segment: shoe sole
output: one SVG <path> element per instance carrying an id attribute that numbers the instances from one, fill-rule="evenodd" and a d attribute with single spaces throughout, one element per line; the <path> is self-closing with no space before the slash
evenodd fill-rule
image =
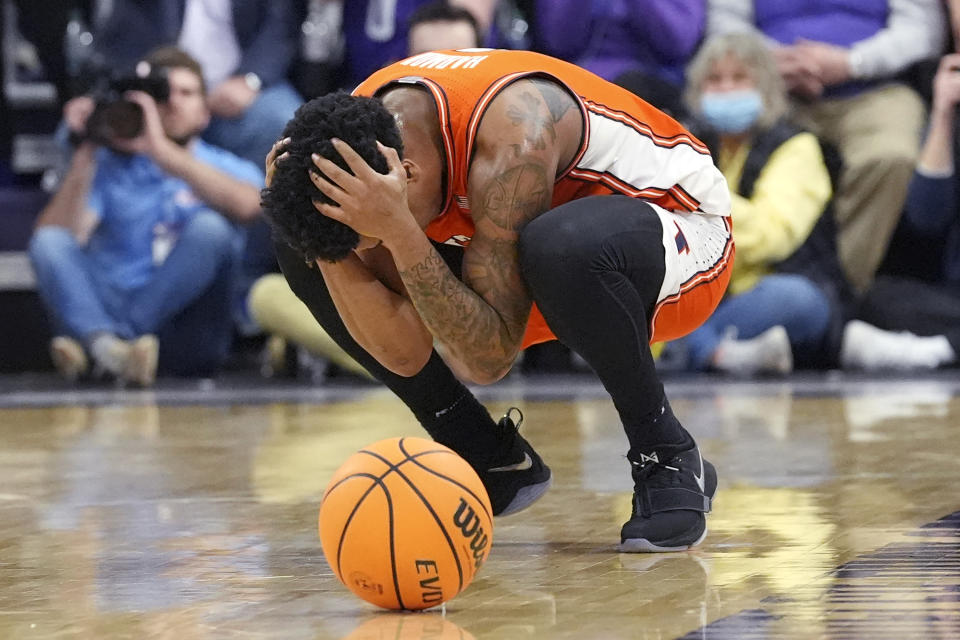
<path id="1" fill-rule="evenodd" d="M 660 553 L 681 551 L 685 551 L 702 543 L 706 536 L 708 530 L 706 525 L 701 535 L 693 542 L 687 545 L 673 546 L 664 546 L 655 544 L 646 539 L 628 539 L 621 542 L 617 551 L 624 553 Z"/>
<path id="2" fill-rule="evenodd" d="M 520 489 L 511 501 L 496 517 L 500 517 L 512 514 L 520 511 L 530 506 L 546 493 L 552 484 L 552 474 L 547 480 L 538 484 L 528 485 Z"/>

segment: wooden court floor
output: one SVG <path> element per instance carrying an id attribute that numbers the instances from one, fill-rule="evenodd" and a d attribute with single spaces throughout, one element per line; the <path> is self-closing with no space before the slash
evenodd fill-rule
<path id="1" fill-rule="evenodd" d="M 319 498 L 332 471 L 353 451 L 382 437 L 422 434 L 409 413 L 389 394 L 371 386 L 329 394 L 305 389 L 276 393 L 258 388 L 232 392 L 213 386 L 127 393 L 71 392 L 0 394 L 0 639 L 190 639 L 247 638 L 367 640 L 574 639 L 960 638 L 960 382 L 945 378 L 865 381 L 821 379 L 756 384 L 703 381 L 667 384 L 675 410 L 720 472 L 720 484 L 705 543 L 694 552 L 654 555 L 617 554 L 619 526 L 629 513 L 631 490 L 623 436 L 611 404 L 595 382 L 564 381 L 543 385 L 514 381 L 483 391 L 483 399 L 496 413 L 517 405 L 525 412 L 524 433 L 554 469 L 555 485 L 541 501 L 525 512 L 496 521 L 491 556 L 473 585 L 443 608 L 416 614 L 386 614 L 355 598 L 338 583 L 322 555 L 315 528 Z"/>

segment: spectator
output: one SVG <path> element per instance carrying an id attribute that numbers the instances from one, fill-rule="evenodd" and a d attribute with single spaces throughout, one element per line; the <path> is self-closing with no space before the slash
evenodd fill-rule
<path id="1" fill-rule="evenodd" d="M 880 275 L 864 296 L 857 315 L 859 319 L 850 323 L 844 334 L 842 357 L 846 365 L 870 369 L 928 369 L 955 363 L 960 352 L 960 204 L 958 197 L 956 127 L 957 108 L 960 103 L 960 54 L 948 54 L 942 58 L 934 81 L 933 102 L 928 130 L 910 186 L 904 214 L 904 224 L 915 236 L 926 239 L 924 251 L 931 251 L 945 240 L 939 276 L 933 283 L 895 275 Z M 897 334 L 883 334 L 861 321 L 867 322 Z"/>
<path id="2" fill-rule="evenodd" d="M 743 375 L 758 373 L 788 373 L 793 368 L 793 355 L 821 349 L 834 312 L 829 295 L 804 274 L 780 272 L 778 264 L 795 253 L 807 239 L 831 198 L 831 180 L 817 138 L 785 123 L 787 104 L 785 90 L 773 59 L 760 38 L 741 34 L 710 38 L 690 65 L 687 92 L 688 107 L 716 132 L 717 142 L 713 147 L 714 156 L 731 189 L 733 202 L 732 217 L 738 252 L 726 297 L 700 328 L 678 342 L 668 344 L 663 359 L 678 361 L 677 350 L 686 351 L 686 367 L 694 369 L 713 369 Z"/>
<path id="3" fill-rule="evenodd" d="M 573 62 L 613 82 L 623 73 L 638 70 L 665 80 L 678 87 L 683 86 L 683 70 L 704 34 L 706 13 L 706 0 L 580 0 L 538 0 L 535 5 L 534 40 L 536 50 Z"/>
<path id="4" fill-rule="evenodd" d="M 420 6 L 410 18 L 407 34 L 407 55 L 411 56 L 420 53 L 441 49 L 456 49 L 475 48 L 481 46 L 483 39 L 479 25 L 474 15 L 464 8 L 453 6 L 442 0 Z"/>
<path id="5" fill-rule="evenodd" d="M 52 341 L 51 351 L 58 370 L 70 380 L 88 372 L 88 353 L 97 371 L 144 386 L 152 384 L 157 370 L 186 375 L 211 375 L 225 358 L 232 334 L 229 307 L 238 233 L 234 223 L 247 223 L 260 217 L 258 188 L 264 178 L 256 166 L 198 139 L 210 118 L 201 70 L 197 62 L 180 50 L 168 47 L 153 52 L 147 60 L 153 69 L 167 69 L 170 97 L 159 105 L 145 92 L 129 92 L 126 99 L 139 105 L 143 115 L 142 131 L 131 139 L 111 138 L 104 149 L 88 138 L 78 146 L 61 187 L 40 215 L 29 249 L 41 296 L 62 333 Z M 83 132 L 90 113 L 69 113 L 66 119 Z M 65 107 L 76 112 L 82 102 Z"/>
<path id="6" fill-rule="evenodd" d="M 209 91 L 208 102 L 213 117 L 204 139 L 260 166 L 267 152 L 302 100 L 287 80 L 287 74 L 297 50 L 297 15 L 292 0 L 155 0 L 148 2 L 133 0 L 113 0 L 110 12 L 95 26 L 95 43 L 98 50 L 117 65 L 131 66 L 152 48 L 175 42 L 201 64 Z"/>
<path id="7" fill-rule="evenodd" d="M 206 141 L 250 161 L 260 168 L 267 152 L 302 100 L 286 77 L 298 48 L 297 12 L 293 0 L 114 0 L 100 10 L 94 23 L 94 43 L 99 55 L 121 69 L 132 67 L 149 49 L 175 42 L 200 63 L 208 89 L 208 104 L 213 118 L 202 135 Z M 243 303 L 250 286 L 257 277 L 277 268 L 266 221 L 260 220 L 243 229 L 245 247 L 235 283 L 233 316 L 241 333 L 252 332 L 251 321 L 244 313 Z"/>
<path id="8" fill-rule="evenodd" d="M 434 0 L 396 0 L 392 2 L 381 2 L 377 0 L 351 0 L 343 5 L 343 27 L 345 36 L 347 85 L 351 88 L 381 67 L 405 57 L 408 50 L 407 27 L 415 11 L 425 4 L 435 4 Z M 493 23 L 493 15 L 497 2 L 490 0 L 448 0 L 448 4 L 464 8 L 471 11 L 483 34 Z"/>
<path id="9" fill-rule="evenodd" d="M 866 289 L 882 259 L 902 210 L 906 189 L 917 157 L 924 115 L 923 103 L 914 90 L 896 81 L 898 74 L 917 61 L 939 56 L 943 50 L 946 27 L 942 0 L 816 0 L 800 3 L 786 3 L 769 0 L 715 0 L 709 4 L 708 35 L 748 31 L 763 33 L 776 58 L 780 72 L 796 102 L 801 116 L 817 135 L 838 149 L 845 165 L 836 196 L 839 258 L 850 281 L 859 291 Z"/>

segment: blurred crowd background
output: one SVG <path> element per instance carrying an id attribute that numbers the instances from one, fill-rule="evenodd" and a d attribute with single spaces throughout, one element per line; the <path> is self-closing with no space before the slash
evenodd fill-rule
<path id="1" fill-rule="evenodd" d="M 298 106 L 313 97 L 352 87 L 381 66 L 423 51 L 480 47 L 531 49 L 578 64 L 638 95 L 681 121 L 707 144 L 731 188 L 737 258 L 728 294 L 710 321 L 686 338 L 654 349 L 665 374 L 708 370 L 736 376 L 783 376 L 799 369 L 926 370 L 955 366 L 960 348 L 960 203 L 957 199 L 955 118 L 960 98 L 960 0 L 199 0 L 0 0 L 0 373 L 55 370 L 69 380 L 151 386 L 158 375 L 210 377 L 232 368 L 262 375 L 363 380 L 366 374 L 326 337 L 277 272 L 269 229 L 258 207 L 264 157 Z M 516 369 L 523 374 L 585 371 L 585 364 L 563 346 L 553 343 L 528 349 Z"/>

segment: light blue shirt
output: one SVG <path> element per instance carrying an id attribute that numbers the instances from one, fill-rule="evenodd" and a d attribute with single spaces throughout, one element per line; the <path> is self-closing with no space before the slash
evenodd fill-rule
<path id="1" fill-rule="evenodd" d="M 153 244 L 157 227 L 161 225 L 175 232 L 186 224 L 196 213 L 209 207 L 197 197 L 187 183 L 164 172 L 146 155 L 125 156 L 102 148 L 97 155 L 97 169 L 88 199 L 88 206 L 100 220 L 87 245 L 87 252 L 100 275 L 111 285 L 122 290 L 134 290 L 146 284 L 156 268 L 153 257 Z M 189 148 L 196 159 L 259 189 L 263 186 L 264 176 L 255 164 L 196 138 Z"/>

